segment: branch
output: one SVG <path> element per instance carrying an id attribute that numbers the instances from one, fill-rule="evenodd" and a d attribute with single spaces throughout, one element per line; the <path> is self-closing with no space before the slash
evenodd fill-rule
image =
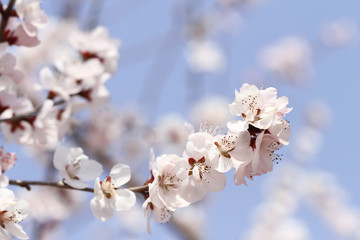
<path id="1" fill-rule="evenodd" d="M 16 1 L 17 0 L 10 0 L 10 1 L 5 11 L 3 12 L 2 13 L 2 18 L 0 28 L 0 42 L 3 42 L 4 38 L 4 34 L 5 30 L 8 20 L 11 15 L 12 10 L 14 5 Z"/>
<path id="2" fill-rule="evenodd" d="M 36 114 L 41 110 L 42 106 L 41 104 L 40 106 L 36 107 L 32 110 L 26 113 L 18 115 L 13 116 L 15 117 L 0 119 L 0 122 L 14 121 L 18 121 L 30 116 Z M 63 100 L 55 101 L 53 106 L 56 106 L 65 103 L 65 101 Z"/>
<path id="3" fill-rule="evenodd" d="M 88 188 L 80 189 L 72 187 L 68 185 L 61 181 L 59 182 L 51 182 L 31 181 L 13 180 L 9 180 L 9 185 L 14 185 L 18 186 L 23 187 L 30 191 L 31 190 L 31 186 L 47 186 L 65 189 L 82 191 L 89 192 L 94 192 L 94 188 Z M 139 186 L 128 188 L 127 189 L 134 192 L 143 193 L 147 191 L 148 191 L 148 185 L 142 185 L 144 186 Z"/>

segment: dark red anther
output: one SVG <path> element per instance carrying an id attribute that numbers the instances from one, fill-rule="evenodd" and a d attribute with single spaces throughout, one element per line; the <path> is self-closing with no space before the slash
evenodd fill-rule
<path id="1" fill-rule="evenodd" d="M 200 163 L 204 163 L 205 161 L 205 157 L 204 156 L 199 160 L 197 161 Z"/>
<path id="2" fill-rule="evenodd" d="M 86 99 L 90 102 L 92 101 L 91 95 L 92 91 L 92 89 L 87 89 L 89 90 L 83 90 L 78 93 L 78 95 Z"/>
<path id="3" fill-rule="evenodd" d="M 246 117 L 246 116 L 243 112 L 241 115 L 243 118 L 244 120 Z"/>
<path id="4" fill-rule="evenodd" d="M 54 91 L 49 91 L 48 96 L 47 98 L 50 99 L 54 99 L 57 95 Z"/>
<path id="5" fill-rule="evenodd" d="M 84 61 L 94 58 L 100 59 L 99 60 L 102 64 L 104 61 L 104 59 L 99 56 L 95 53 L 89 52 L 81 52 L 82 57 Z"/>
<path id="6" fill-rule="evenodd" d="M 196 162 L 197 161 L 193 158 L 189 158 L 188 161 L 190 165 L 190 166 L 194 166 L 194 165 Z"/>

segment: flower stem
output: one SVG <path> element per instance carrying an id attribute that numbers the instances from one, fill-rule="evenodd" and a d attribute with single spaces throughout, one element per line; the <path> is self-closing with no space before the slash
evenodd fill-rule
<path id="1" fill-rule="evenodd" d="M 31 181 L 13 180 L 9 180 L 9 185 L 14 185 L 18 186 L 23 187 L 30 191 L 31 190 L 31 186 L 47 186 L 65 189 L 82 191 L 89 192 L 94 192 L 94 188 L 88 188 L 80 189 L 74 188 L 68 185 L 61 181 L 59 182 L 51 182 Z M 127 189 L 131 191 L 136 192 L 142 193 L 148 191 L 148 185 L 142 185 L 144 186 L 139 186 L 128 188 Z"/>

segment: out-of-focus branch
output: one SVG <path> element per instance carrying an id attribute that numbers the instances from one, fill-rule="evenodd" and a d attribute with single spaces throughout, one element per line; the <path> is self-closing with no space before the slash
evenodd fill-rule
<path id="1" fill-rule="evenodd" d="M 81 2 L 78 0 L 65 0 L 64 3 L 63 8 L 61 14 L 62 18 L 67 19 L 77 19 L 79 16 L 79 12 L 81 9 Z"/>
<path id="2" fill-rule="evenodd" d="M 47 186 L 65 189 L 82 191 L 89 192 L 94 192 L 94 188 L 88 188 L 80 189 L 72 187 L 68 185 L 61 181 L 59 182 L 52 182 L 32 181 L 12 180 L 10 180 L 9 183 L 11 185 L 15 185 L 26 188 L 27 190 L 31 190 L 31 186 Z M 148 191 L 148 185 L 143 185 L 141 186 L 131 187 L 126 189 L 135 192 L 142 193 Z"/>
<path id="3" fill-rule="evenodd" d="M 90 30 L 95 28 L 98 24 L 105 0 L 92 0 L 90 4 L 90 8 L 89 10 L 87 19 L 85 23 L 85 29 L 86 29 Z"/>
<path id="4" fill-rule="evenodd" d="M 10 118 L 6 118 L 0 119 L 0 122 L 15 121 L 19 121 L 25 118 L 29 117 L 33 115 L 36 115 L 40 110 L 42 106 L 41 104 L 40 106 L 36 107 L 32 110 L 26 113 L 18 115 L 15 116 Z M 66 101 L 62 100 L 61 100 L 54 103 L 54 106 L 62 104 Z"/>
<path id="5" fill-rule="evenodd" d="M 13 7 L 16 1 L 17 0 L 10 0 L 10 1 L 5 11 L 1 11 L 1 15 L 2 17 L 0 27 L 0 42 L 3 42 L 4 38 L 5 29 L 12 12 Z"/>

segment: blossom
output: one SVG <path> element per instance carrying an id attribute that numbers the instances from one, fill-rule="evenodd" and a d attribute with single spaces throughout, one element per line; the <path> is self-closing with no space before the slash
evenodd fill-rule
<path id="1" fill-rule="evenodd" d="M 8 120 L 1 123 L 2 131 L 7 142 L 15 141 L 21 144 L 28 144 L 31 142 L 32 130 L 32 126 L 35 120 L 35 116 L 31 115 L 26 116 L 17 118 L 16 120 Z M 14 94 L 10 94 L 2 91 L 0 93 L 0 103 L 1 107 L 0 112 L 0 119 L 8 119 L 27 114 L 33 110 L 33 106 L 31 102 L 28 98 L 24 97 L 18 97 Z"/>
<path id="2" fill-rule="evenodd" d="M 355 42 L 356 39 L 358 35 L 358 30 L 356 25 L 354 22 L 347 19 L 341 19 L 326 25 L 322 30 L 321 28 L 320 36 L 322 43 L 329 47 L 341 47 L 349 45 Z"/>
<path id="3" fill-rule="evenodd" d="M 271 45 L 266 47 L 260 54 L 260 60 L 263 66 L 268 69 L 268 70 L 285 79 L 291 80 L 296 82 L 302 79 L 308 75 L 311 61 L 312 50 L 308 42 L 304 39 L 298 37 L 288 36 Z"/>
<path id="4" fill-rule="evenodd" d="M 9 180 L 7 176 L 6 177 L 3 173 L 9 169 L 14 165 L 17 160 L 16 154 L 14 153 L 5 153 L 4 148 L 2 147 L 0 147 L 0 187 L 5 187 L 9 184 Z"/>
<path id="5" fill-rule="evenodd" d="M 183 156 L 188 160 L 186 166 L 188 177 L 184 181 L 183 196 L 186 201 L 193 202 L 197 201 L 203 198 L 208 190 L 214 192 L 222 191 L 225 187 L 226 183 L 226 179 L 225 174 L 216 170 L 215 165 L 215 160 L 219 157 L 217 148 L 214 142 L 214 137 L 207 132 L 196 132 L 189 136 Z"/>
<path id="6" fill-rule="evenodd" d="M 62 58 L 55 61 L 55 65 L 58 71 L 62 73 L 65 76 L 71 78 L 75 81 L 79 80 L 78 85 L 85 87 L 92 87 L 96 82 L 96 78 L 100 76 L 104 71 L 104 69 L 101 63 L 98 59 L 91 59 L 87 61 L 83 62 L 79 61 L 75 61 L 66 56 Z"/>
<path id="7" fill-rule="evenodd" d="M 18 17 L 10 17 L 8 20 L 8 24 L 7 24 L 4 36 L 4 41 L 5 41 L 10 45 L 24 46 L 29 47 L 33 47 L 37 46 L 41 43 L 40 42 L 37 35 L 37 31 L 34 27 L 33 29 L 35 34 L 33 35 L 28 35 L 28 34 L 25 29 L 24 25 L 23 25 L 18 21 Z"/>
<path id="8" fill-rule="evenodd" d="M 149 185 L 149 197 L 151 201 L 154 205 L 161 206 L 165 206 L 168 210 L 174 211 L 178 207 L 184 207 L 189 205 L 189 203 L 183 199 L 181 195 L 182 181 L 186 178 L 187 174 L 185 167 L 186 159 L 180 157 L 174 154 L 169 155 L 163 155 L 157 158 L 155 162 L 152 165 L 152 172 L 154 179 Z"/>
<path id="9" fill-rule="evenodd" d="M 281 161 L 281 155 L 274 152 L 278 150 L 284 145 L 279 142 L 279 138 L 263 130 L 255 137 L 253 136 L 251 144 L 253 148 L 253 154 L 251 158 L 244 162 L 240 163 L 235 167 L 234 179 L 236 185 L 246 184 L 245 177 L 246 177 L 252 180 L 254 175 L 255 176 L 261 175 L 273 170 L 273 163 Z"/>
<path id="10" fill-rule="evenodd" d="M 11 54 L 6 52 L 8 48 L 8 43 L 0 43 L 0 91 L 5 91 L 13 93 L 17 92 L 16 91 L 16 85 L 18 85 L 21 81 L 23 77 L 23 75 L 21 71 L 20 71 L 15 68 L 16 64 L 16 58 Z"/>
<path id="11" fill-rule="evenodd" d="M 135 194 L 131 191 L 127 189 L 117 189 L 121 186 L 129 181 L 131 176 L 130 168 L 126 165 L 119 163 L 112 167 L 110 174 L 102 183 L 99 178 L 95 181 L 94 190 L 95 196 L 90 202 L 90 206 L 93 213 L 96 218 L 102 221 L 104 221 L 112 217 L 114 210 L 119 211 L 126 210 L 133 206 L 136 202 L 136 198 Z"/>
<path id="12" fill-rule="evenodd" d="M 223 51 L 216 43 L 209 41 L 193 41 L 188 44 L 186 51 L 186 57 L 189 64 L 191 68 L 194 72 L 221 72 L 225 68 L 226 62 Z"/>
<path id="13" fill-rule="evenodd" d="M 105 67 L 105 71 L 112 74 L 115 72 L 117 66 L 118 52 L 118 48 L 120 44 L 119 40 L 110 38 L 108 30 L 105 27 L 99 26 L 88 33 L 80 31 L 74 31 L 71 35 L 69 40 L 72 46 L 80 52 L 85 62 L 86 60 L 93 59 L 99 59 Z"/>
<path id="14" fill-rule="evenodd" d="M 275 151 L 276 151 L 282 147 L 282 144 L 279 142 L 277 140 L 273 135 L 265 133 L 265 131 L 263 131 L 257 136 L 256 141 L 256 147 L 254 150 L 254 156 L 252 162 L 252 170 L 255 175 L 261 175 L 266 173 L 272 170 L 274 160 L 276 162 L 281 160 L 281 156 L 275 153 Z"/>
<path id="15" fill-rule="evenodd" d="M 216 170 L 220 172 L 226 172 L 232 169 L 233 166 L 238 166 L 252 159 L 253 154 L 253 150 L 250 146 L 250 135 L 248 131 L 245 131 L 238 134 L 229 132 L 227 135 L 219 135 L 215 136 L 214 143 L 217 148 L 219 157 L 215 158 L 214 165 Z"/>
<path id="16" fill-rule="evenodd" d="M 37 35 L 37 28 L 43 28 L 46 26 L 47 22 L 48 21 L 46 16 L 40 7 L 40 1 L 38 0 L 17 0 L 15 4 L 15 8 L 16 12 L 27 35 L 32 36 L 32 37 Z"/>
<path id="17" fill-rule="evenodd" d="M 54 166 L 59 170 L 61 174 L 64 178 L 64 182 L 72 187 L 81 189 L 86 187 L 89 185 L 85 182 L 93 180 L 98 177 L 99 177 L 103 169 L 102 168 L 101 164 L 100 164 L 94 160 L 89 159 L 86 155 L 83 154 L 83 150 L 80 148 L 67 148 L 62 146 L 58 146 L 55 152 L 53 162 L 54 160 Z"/>
<path id="18" fill-rule="evenodd" d="M 53 149 L 59 141 L 58 132 L 57 121 L 55 112 L 57 112 L 54 106 L 54 102 L 51 100 L 45 100 L 38 113 L 34 109 L 28 98 L 17 98 L 14 94 L 13 96 L 0 93 L 0 102 L 3 102 L 3 111 L 0 118 L 9 119 L 2 124 L 2 130 L 7 141 L 10 142 L 14 140 L 21 144 L 32 145 L 48 149 Z M 8 103 L 7 96 L 15 101 Z M 4 102 L 2 100 L 4 96 Z"/>
<path id="19" fill-rule="evenodd" d="M 236 90 L 235 93 L 235 99 L 233 103 L 229 105 L 230 111 L 233 115 L 238 116 L 242 116 L 243 120 L 235 120 L 229 121 L 227 125 L 229 129 L 233 132 L 240 132 L 248 129 L 249 125 L 251 125 L 259 129 L 268 129 L 275 121 L 280 119 L 292 110 L 292 108 L 287 108 L 288 98 L 284 96 L 277 98 L 277 90 L 271 87 L 266 89 L 258 89 L 255 85 L 251 85 L 244 83 L 240 89 L 240 92 Z"/>
<path id="20" fill-rule="evenodd" d="M 24 231 L 21 225 L 17 224 L 20 222 L 27 216 L 28 212 L 28 203 L 25 201 L 16 199 L 14 194 L 11 190 L 4 188 L 0 188 L 0 226 L 3 228 L 0 228 L 0 238 L 9 240 L 13 239 L 8 236 L 4 229 L 16 237 L 22 239 L 30 239 Z"/>
<path id="21" fill-rule="evenodd" d="M 164 223 L 169 221 L 173 215 L 173 212 L 164 205 L 157 206 L 152 203 L 150 198 L 149 198 L 143 203 L 142 207 L 145 215 L 147 219 L 147 229 L 148 233 L 151 233 L 151 229 L 150 222 L 151 215 L 153 212 L 154 220 L 159 223 Z"/>
<path id="22" fill-rule="evenodd" d="M 51 94 L 55 95 L 60 96 L 62 100 L 68 101 L 69 100 L 71 95 L 80 92 L 81 90 L 80 86 L 71 78 L 63 77 L 65 76 L 60 75 L 56 77 L 52 71 L 47 67 L 45 67 L 40 70 L 40 78 L 41 88 L 50 91 Z"/>

